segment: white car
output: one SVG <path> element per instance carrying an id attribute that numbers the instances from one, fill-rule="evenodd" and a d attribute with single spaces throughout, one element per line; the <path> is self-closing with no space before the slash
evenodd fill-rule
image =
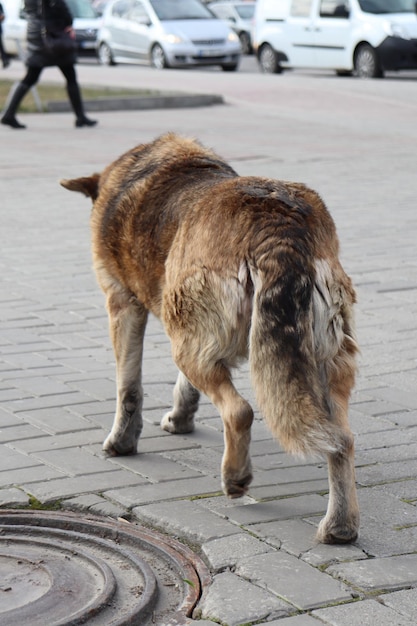
<path id="1" fill-rule="evenodd" d="M 257 0 L 254 21 L 253 44 L 261 71 L 268 73 L 280 73 L 287 68 L 311 68 L 335 70 L 339 75 L 353 74 L 363 78 L 382 78 L 385 71 L 417 70 L 417 24 L 415 0 Z"/>
<path id="2" fill-rule="evenodd" d="M 90 0 L 66 0 L 69 9 L 74 18 L 73 25 L 75 31 L 78 50 L 78 54 L 95 54 L 96 42 L 97 35 L 101 20 L 91 5 Z M 24 0 L 1 0 L 5 13 L 6 18 L 3 24 L 3 42 L 7 55 L 23 57 L 26 49 L 26 40 L 27 22 L 24 10 Z"/>
<path id="3" fill-rule="evenodd" d="M 234 71 L 238 68 L 242 52 L 238 36 L 225 22 L 217 18 L 198 0 L 111 0 L 104 10 L 102 26 L 97 36 L 97 53 L 100 63 L 108 65 L 119 63 L 141 63 L 150 64 L 159 69 L 171 67 L 219 66 L 226 71 Z"/>

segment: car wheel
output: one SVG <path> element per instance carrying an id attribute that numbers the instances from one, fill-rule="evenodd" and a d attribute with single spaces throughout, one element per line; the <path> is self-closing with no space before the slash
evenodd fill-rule
<path id="1" fill-rule="evenodd" d="M 230 64 L 225 64 L 221 66 L 222 70 L 228 72 L 236 71 L 238 68 L 239 63 L 234 63 Z"/>
<path id="2" fill-rule="evenodd" d="M 376 51 L 373 47 L 367 44 L 363 44 L 356 51 L 354 59 L 354 67 L 356 75 L 361 78 L 379 78 L 383 76 L 383 74 Z"/>
<path id="3" fill-rule="evenodd" d="M 155 44 L 151 50 L 151 65 L 157 69 L 164 69 L 168 67 L 168 65 L 165 54 L 162 48 L 159 44 Z"/>
<path id="4" fill-rule="evenodd" d="M 277 57 L 275 50 L 268 44 L 264 44 L 261 48 L 258 59 L 261 71 L 264 73 L 282 73 L 282 68 L 279 63 Z"/>
<path id="5" fill-rule="evenodd" d="M 115 65 L 113 58 L 112 52 L 109 46 L 105 43 L 101 43 L 98 49 L 98 59 L 100 64 L 108 66 Z"/>
<path id="6" fill-rule="evenodd" d="M 245 55 L 249 55 L 252 51 L 251 43 L 250 41 L 250 37 L 247 32 L 241 32 L 239 35 L 240 45 L 241 43 L 242 53 Z"/>

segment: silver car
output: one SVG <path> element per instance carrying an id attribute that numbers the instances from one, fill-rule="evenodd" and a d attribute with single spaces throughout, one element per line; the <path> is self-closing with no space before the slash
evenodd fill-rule
<path id="1" fill-rule="evenodd" d="M 119 63 L 149 63 L 159 69 L 171 67 L 219 66 L 226 71 L 234 71 L 238 68 L 241 56 L 241 48 L 238 36 L 225 22 L 217 18 L 198 0 L 111 0 L 104 10 L 102 26 L 97 36 L 97 53 L 100 63 L 108 65 Z"/>
<path id="2" fill-rule="evenodd" d="M 249 0 L 243 0 L 239 1 L 233 0 L 219 1 L 217 0 L 206 5 L 213 13 L 217 17 L 225 20 L 229 25 L 239 36 L 243 54 L 250 54 L 253 52 L 251 40 L 251 34 L 252 24 L 254 17 L 256 2 Z"/>

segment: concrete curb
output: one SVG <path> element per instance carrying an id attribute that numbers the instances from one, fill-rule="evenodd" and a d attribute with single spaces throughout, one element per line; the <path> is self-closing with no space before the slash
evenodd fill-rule
<path id="1" fill-rule="evenodd" d="M 198 107 L 221 104 L 225 104 L 222 95 L 211 94 L 162 94 L 160 95 L 150 95 L 126 97 L 105 97 L 87 100 L 84 101 L 86 111 L 107 111 L 130 110 L 137 110 Z M 71 109 L 68 101 L 52 101 L 45 104 L 47 112 L 69 112 Z"/>

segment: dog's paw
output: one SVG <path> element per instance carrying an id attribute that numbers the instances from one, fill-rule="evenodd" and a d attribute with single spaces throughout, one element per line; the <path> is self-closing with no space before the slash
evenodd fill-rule
<path id="1" fill-rule="evenodd" d="M 354 542 L 358 537 L 358 528 L 359 524 L 356 520 L 351 523 L 347 523 L 343 525 L 330 522 L 324 518 L 320 523 L 317 531 L 316 538 L 320 543 L 329 544 L 344 544 Z"/>
<path id="2" fill-rule="evenodd" d="M 160 425 L 162 429 L 173 434 L 186 434 L 192 432 L 194 429 L 194 421 L 193 417 L 179 418 L 176 415 L 174 418 L 173 412 L 169 412 L 164 415 L 161 421 Z"/>
<path id="3" fill-rule="evenodd" d="M 129 441 L 116 441 L 111 434 L 106 439 L 103 444 L 103 450 L 107 456 L 111 457 L 132 455 L 137 453 L 137 440 L 128 442 Z"/>
<path id="4" fill-rule="evenodd" d="M 222 487 L 224 492 L 229 498 L 234 499 L 242 497 L 248 492 L 249 486 L 253 477 L 251 472 L 240 479 L 236 480 L 229 478 L 223 478 Z"/>

